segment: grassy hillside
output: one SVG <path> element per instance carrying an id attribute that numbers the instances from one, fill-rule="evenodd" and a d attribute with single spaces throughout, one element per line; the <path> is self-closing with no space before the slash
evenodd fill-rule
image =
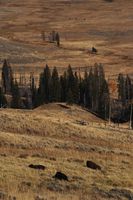
<path id="1" fill-rule="evenodd" d="M 47 63 L 51 66 L 55 66 L 60 67 L 61 70 L 69 64 L 75 67 L 85 67 L 89 65 L 92 65 L 96 62 L 103 63 L 107 74 L 118 74 L 119 72 L 128 73 L 133 73 L 132 68 L 133 60 L 132 55 L 133 51 L 132 38 L 133 31 L 132 24 L 133 15 L 132 13 L 133 5 L 131 0 L 114 0 L 110 2 L 107 0 L 90 0 L 89 2 L 85 0 L 80 1 L 52 0 L 33 0 L 20 2 L 19 0 L 9 1 L 0 1 L 1 8 L 0 13 L 1 22 L 0 25 L 0 59 L 9 58 L 12 63 L 14 68 L 25 66 L 27 71 L 33 71 L 40 72 L 42 67 Z M 61 47 L 57 48 L 54 44 L 42 41 L 41 32 L 45 31 L 46 35 L 53 30 L 58 31 L 61 36 Z M 87 52 L 94 46 L 98 49 L 98 55 L 92 55 Z"/>
<path id="2" fill-rule="evenodd" d="M 94 199 L 130 199 L 133 186 L 132 159 L 133 151 L 132 142 L 133 140 L 132 131 L 125 130 L 121 131 L 110 128 L 104 126 L 104 122 L 81 108 L 76 106 L 69 107 L 64 104 L 48 104 L 32 111 L 18 110 L 0 110 L 0 191 L 6 195 L 10 195 L 20 200 L 35 200 L 38 195 L 43 197 L 45 199 L 64 199 L 62 200 L 69 199 L 79 200 L 83 199 L 87 200 Z M 60 171 L 64 173 L 68 176 L 69 182 L 56 180 L 52 177 L 55 175 L 56 171 Z M 102 170 L 93 170 L 86 167 L 86 160 L 90 160 L 95 162 L 101 166 Z M 45 170 L 41 171 L 29 168 L 29 164 L 41 164 L 47 167 Z M 82 124 L 83 120 L 86 124 Z"/>

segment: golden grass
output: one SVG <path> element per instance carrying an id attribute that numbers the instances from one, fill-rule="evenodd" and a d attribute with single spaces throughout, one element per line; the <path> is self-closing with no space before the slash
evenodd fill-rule
<path id="1" fill-rule="evenodd" d="M 35 196 L 39 195 L 49 199 L 73 199 L 77 200 L 86 199 L 96 199 L 95 187 L 107 191 L 113 188 L 120 188 L 132 190 L 133 186 L 132 159 L 133 152 L 132 143 L 133 138 L 132 131 L 123 130 L 123 132 L 116 131 L 105 127 L 100 127 L 100 123 L 104 123 L 91 114 L 79 107 L 73 106 L 68 109 L 66 109 L 57 104 L 50 104 L 32 111 L 12 110 L 0 110 L 0 117 L 1 118 L 0 125 L 0 189 L 13 196 L 15 196 L 19 199 L 34 200 Z M 61 171 L 67 174 L 69 178 L 69 182 L 56 181 L 52 178 L 56 171 Z M 86 168 L 86 160 L 91 160 L 102 166 L 102 171 L 94 171 Z M 28 168 L 28 164 L 43 164 L 47 168 L 42 172 Z M 88 125 L 84 126 L 77 124 L 77 119 L 88 121 Z M 99 199 L 104 199 L 105 198 L 99 195 Z M 99 120 L 99 127 L 96 125 Z M 77 111 L 78 115 L 75 114 Z"/>
<path id="2" fill-rule="evenodd" d="M 132 44 L 132 19 L 133 17 L 132 12 L 133 6 L 131 0 L 123 0 L 113 1 L 113 3 L 108 3 L 103 0 L 94 0 L 89 1 L 84 0 L 79 2 L 75 1 L 61 1 L 47 0 L 36 0 L 28 1 L 24 0 L 22 4 L 19 0 L 12 1 L 14 2 L 4 1 L 1 5 L 1 10 L 0 15 L 1 19 L 0 30 L 0 40 L 3 45 L 4 42 L 4 49 L 1 45 L 0 58 L 10 58 L 14 69 L 23 65 L 27 72 L 34 71 L 38 74 L 47 62 L 52 67 L 56 65 L 62 71 L 69 63 L 74 67 L 84 67 L 90 65 L 92 65 L 97 62 L 103 63 L 107 74 L 117 74 L 121 72 L 126 73 L 132 73 L 132 55 L 133 51 Z M 51 30 L 59 31 L 61 38 L 61 48 L 58 49 L 54 44 L 50 44 L 42 41 L 41 32 L 45 31 L 47 36 Z M 98 55 L 91 55 L 86 52 L 94 45 L 98 50 Z"/>

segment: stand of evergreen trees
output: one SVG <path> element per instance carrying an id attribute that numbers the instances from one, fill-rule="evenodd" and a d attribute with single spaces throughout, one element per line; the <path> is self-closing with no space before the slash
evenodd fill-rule
<path id="1" fill-rule="evenodd" d="M 127 121 L 131 118 L 130 117 L 132 111 L 131 108 L 132 110 L 133 98 L 133 86 L 131 78 L 127 74 L 126 76 L 122 74 L 119 74 L 118 79 L 118 99 L 121 103 L 122 105 L 120 117 L 122 120 L 123 121 Z"/>
<path id="2" fill-rule="evenodd" d="M 76 72 L 73 72 L 72 67 L 69 65 L 67 70 L 60 77 L 56 68 L 56 67 L 51 71 L 47 64 L 46 67 L 45 66 L 43 73 L 40 74 L 39 86 L 35 99 L 37 99 L 35 104 L 36 106 L 40 105 L 44 103 L 55 102 L 65 102 L 69 104 L 77 104 L 81 105 L 94 112 L 98 114 L 102 117 L 104 118 L 108 118 L 109 108 L 109 93 L 108 84 L 105 78 L 105 76 L 103 68 L 101 64 L 100 65 L 96 64 L 94 68 L 91 68 L 89 72 L 85 71 L 84 77 L 80 77 L 82 76 Z"/>
<path id="3" fill-rule="evenodd" d="M 47 64 L 43 71 L 40 75 L 39 80 L 39 84 L 35 83 L 35 79 L 34 76 L 30 77 L 30 86 L 25 85 L 21 88 L 20 81 L 14 79 L 13 75 L 12 70 L 9 63 L 5 60 L 3 65 L 2 72 L 2 83 L 0 89 L 0 107 L 6 107 L 6 106 L 14 108 L 34 108 L 41 105 L 46 103 L 57 102 L 65 102 L 68 104 L 75 104 L 83 106 L 83 107 L 105 119 L 109 119 L 109 111 L 111 106 L 111 102 L 108 83 L 105 78 L 105 75 L 103 67 L 101 64 L 95 64 L 94 67 L 87 69 L 84 74 L 80 74 L 80 72 L 73 71 L 72 67 L 69 65 L 67 69 L 64 73 L 60 75 L 56 67 L 52 71 Z M 124 76 L 123 74 L 119 74 L 118 79 L 118 98 L 119 104 L 118 106 L 119 112 L 115 111 L 115 122 L 129 120 L 131 112 L 133 95 L 133 85 L 131 80 L 129 76 Z M 10 96 L 10 101 L 6 98 Z M 112 119 L 114 117 L 110 116 Z"/>

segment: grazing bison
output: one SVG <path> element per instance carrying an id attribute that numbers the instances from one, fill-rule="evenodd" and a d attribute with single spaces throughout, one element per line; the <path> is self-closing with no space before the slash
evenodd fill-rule
<path id="1" fill-rule="evenodd" d="M 87 167 L 95 170 L 101 170 L 101 167 L 95 163 L 91 161 L 87 161 L 86 163 Z"/>
<path id="2" fill-rule="evenodd" d="M 30 164 L 29 167 L 34 169 L 41 170 L 45 170 L 45 166 L 41 165 L 36 165 Z"/>
<path id="3" fill-rule="evenodd" d="M 55 176 L 52 177 L 56 179 L 68 181 L 68 177 L 63 173 L 59 172 L 56 172 Z"/>
<path id="4" fill-rule="evenodd" d="M 98 52 L 96 48 L 94 47 L 92 47 L 92 53 L 96 54 Z"/>

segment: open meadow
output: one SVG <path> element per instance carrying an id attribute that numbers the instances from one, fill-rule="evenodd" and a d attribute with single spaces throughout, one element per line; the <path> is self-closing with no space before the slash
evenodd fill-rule
<path id="1" fill-rule="evenodd" d="M 0 108 L 0 200 L 133 200 L 133 130 L 129 130 L 129 123 L 127 122 L 119 125 L 113 123 L 110 127 L 108 122 L 91 113 L 86 109 L 75 104 L 70 105 L 63 103 L 49 103 L 34 109 L 18 109 Z M 74 70 L 83 73 L 87 67 L 91 67 L 96 63 L 102 63 L 107 77 L 121 73 L 133 75 L 133 0 L 22 0 L 0 0 L 0 74 L 4 58 L 10 61 L 12 69 L 16 73 L 22 73 L 29 78 L 31 71 L 37 80 L 45 65 L 48 64 L 50 68 L 57 67 L 60 75 L 70 63 Z M 109 107 L 111 101 L 108 97 L 116 99 L 118 97 L 116 89 L 118 85 L 115 81 L 112 83 L 108 82 L 110 91 L 105 83 L 103 94 L 108 94 L 106 100 Z M 60 36 L 60 47 L 49 41 L 48 37 L 52 31 L 58 32 Z M 4 94 L 10 103 L 14 96 L 12 90 Z M 63 173 L 66 180 L 60 180 L 56 176 L 57 171 Z M 83 80 L 83 95 L 83 102 L 85 103 L 85 94 L 86 88 Z M 27 92 L 19 100 L 28 100 Z M 94 46 L 98 51 L 95 55 L 91 51 Z M 87 161 L 93 162 L 94 166 L 88 166 Z M 12 80 L 12 76 L 7 76 L 7 82 Z M 19 89 L 23 90 L 27 87 L 23 88 L 17 88 L 19 97 Z M 44 41 L 42 38 L 44 32 L 46 37 Z M 101 86 L 99 80 L 97 88 Z M 35 87 L 33 92 L 38 92 Z M 32 90 L 30 98 L 33 98 Z M 8 65 L 4 68 L 10 69 Z M 132 102 L 128 100 L 129 106 Z M 18 79 L 17 74 L 14 80 Z M 0 98 L 2 99 L 2 89 Z M 38 164 L 41 168 L 37 169 Z M 79 101 L 79 95 L 76 100 Z"/>
<path id="2" fill-rule="evenodd" d="M 18 71 L 21 70 L 25 70 L 29 72 L 33 71 L 39 73 L 45 65 L 47 63 L 51 67 L 56 66 L 62 70 L 62 69 L 70 64 L 74 67 L 83 69 L 95 63 L 103 63 L 105 70 L 108 75 L 117 74 L 120 72 L 127 73 L 133 73 L 132 67 L 133 61 L 133 28 L 132 24 L 133 18 L 133 4 L 131 0 L 115 0 L 111 1 L 107 0 L 60 0 L 34 0 L 28 1 L 24 0 L 23 1 L 13 0 L 15 1 L 2 0 L 0 3 L 0 57 L 2 61 L 4 58 L 8 58 L 12 64 L 13 68 Z M 43 41 L 41 36 L 42 32 L 45 32 L 46 36 L 53 30 L 58 31 L 61 38 L 61 45 L 59 49 L 55 44 Z M 97 48 L 98 52 L 97 55 L 87 53 L 93 46 Z"/>
<path id="3" fill-rule="evenodd" d="M 43 106 L 32 111 L 24 110 L 1 110 L 0 113 L 0 169 L 0 189 L 1 193 L 6 195 L 7 199 L 10 196 L 20 200 L 33 200 L 39 198 L 50 200 L 83 200 L 81 199 L 90 200 L 96 199 L 101 200 L 113 199 L 130 200 L 133 194 L 133 168 L 132 164 L 133 156 L 133 136 L 131 131 L 125 129 L 121 131 L 110 128 L 104 126 L 104 122 L 80 107 L 74 106 L 66 106 L 63 104 L 50 104 L 47 106 Z M 86 163 L 87 160 L 91 160 L 101 166 L 101 170 L 95 170 L 87 168 Z M 63 181 L 57 180 L 53 177 L 57 171 L 60 171 L 68 176 L 68 181 Z M 40 164 L 46 167 L 45 170 L 38 170 L 29 168 L 29 164 Z M 82 120 L 87 124 L 81 124 Z"/>

